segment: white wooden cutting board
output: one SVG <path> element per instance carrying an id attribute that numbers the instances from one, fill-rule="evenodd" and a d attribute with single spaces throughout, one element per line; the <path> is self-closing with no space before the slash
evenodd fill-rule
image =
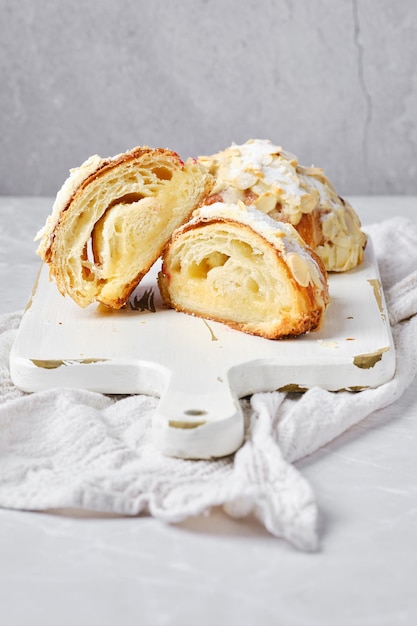
<path id="1" fill-rule="evenodd" d="M 243 437 L 243 418 L 238 398 L 260 391 L 284 390 L 301 391 L 317 385 L 330 390 L 346 389 L 356 391 L 378 386 L 392 378 L 395 370 L 395 353 L 378 270 L 371 242 L 368 243 L 364 262 L 359 268 L 343 274 L 333 274 L 329 276 L 331 303 L 322 330 L 296 338 L 283 340 L 268 340 L 241 333 L 221 324 L 169 310 L 162 304 L 156 282 L 157 265 L 144 279 L 133 295 L 127 308 L 116 312 L 110 312 L 95 304 L 83 310 L 67 297 L 62 297 L 49 279 L 48 267 L 42 266 L 11 352 L 10 363 L 13 382 L 24 391 L 35 391 L 58 387 L 75 387 L 115 394 L 149 394 L 161 397 L 153 423 L 154 443 L 165 454 L 189 458 L 211 458 L 231 453 L 241 445 Z"/>

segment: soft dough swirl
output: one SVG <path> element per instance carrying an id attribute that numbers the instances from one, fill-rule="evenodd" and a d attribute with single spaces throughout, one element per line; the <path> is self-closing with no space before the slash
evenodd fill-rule
<path id="1" fill-rule="evenodd" d="M 243 203 L 229 204 L 219 202 L 196 211 L 190 221 L 175 231 L 170 242 L 164 250 L 162 268 L 158 278 L 159 287 L 165 302 L 176 310 L 224 323 L 235 329 L 270 339 L 299 335 L 317 329 L 322 323 L 329 300 L 326 270 L 317 254 L 309 248 L 291 225 L 277 222 L 252 207 L 247 207 Z"/>
<path id="2" fill-rule="evenodd" d="M 211 187 L 212 180 L 206 169 L 194 159 L 188 159 L 184 164 L 176 153 L 166 149 L 152 149 L 145 146 L 105 159 L 94 155 L 78 168 L 71 170 L 70 175 L 57 195 L 52 213 L 37 237 L 41 239 L 37 252 L 48 265 L 62 295 L 68 294 L 82 308 L 96 301 L 117 309 L 124 305 L 135 287 L 160 255 L 172 232 L 188 218 Z"/>

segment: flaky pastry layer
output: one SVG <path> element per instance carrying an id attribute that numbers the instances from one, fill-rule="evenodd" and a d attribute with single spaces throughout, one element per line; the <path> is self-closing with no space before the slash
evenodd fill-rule
<path id="1" fill-rule="evenodd" d="M 135 287 L 157 259 L 174 230 L 187 220 L 212 187 L 212 178 L 205 167 L 190 158 L 184 164 L 175 152 L 163 148 L 155 149 L 143 146 L 104 160 L 95 154 L 78 168 L 71 170 L 70 175 L 57 195 L 52 213 L 38 237 L 41 241 L 37 252 L 49 266 L 60 292 L 68 295 L 82 308 L 96 301 L 117 309 L 124 305 Z"/>
<path id="2" fill-rule="evenodd" d="M 180 311 L 227 324 L 237 330 L 271 339 L 298 335 L 320 328 L 329 300 L 326 270 L 317 254 L 309 248 L 291 225 L 277 222 L 255 209 L 241 203 L 235 204 L 216 203 L 197 210 L 190 221 L 175 231 L 171 240 L 164 250 L 162 268 L 157 279 L 161 294 L 168 306 Z"/>

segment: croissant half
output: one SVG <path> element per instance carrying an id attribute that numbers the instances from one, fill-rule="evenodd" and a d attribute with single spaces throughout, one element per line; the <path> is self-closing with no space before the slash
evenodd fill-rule
<path id="1" fill-rule="evenodd" d="M 196 210 L 190 221 L 175 231 L 171 240 L 164 250 L 162 267 L 157 279 L 162 297 L 168 306 L 180 311 L 227 324 L 235 329 L 270 339 L 299 335 L 318 328 L 323 320 L 329 300 L 327 273 L 319 256 L 308 247 L 290 224 L 280 223 L 241 202 L 237 204 L 218 203 Z"/>
<path id="2" fill-rule="evenodd" d="M 125 153 L 104 159 L 94 155 L 78 168 L 71 170 L 70 175 L 57 195 L 52 213 L 38 237 L 41 241 L 37 252 L 49 266 L 60 292 L 69 295 L 81 308 L 97 301 L 116 309 L 124 305 L 135 287 L 159 256 L 174 230 L 186 221 L 211 188 L 212 179 L 206 168 L 193 159 L 188 159 L 184 164 L 175 152 L 163 148 L 152 149 L 146 146 L 135 148 Z"/>
<path id="3" fill-rule="evenodd" d="M 339 196 L 321 168 L 313 167 L 305 167 L 299 164 L 297 158 L 269 141 L 256 139 L 240 145 L 234 144 L 217 154 L 199 157 L 200 162 L 204 164 L 214 176 L 216 181 L 207 203 L 219 201 L 230 202 L 242 201 L 246 204 L 251 204 L 274 219 L 292 224 L 300 234 L 308 245 L 314 248 L 322 259 L 328 271 L 348 271 L 362 262 L 367 238 L 361 229 L 360 220 L 351 205 Z"/>

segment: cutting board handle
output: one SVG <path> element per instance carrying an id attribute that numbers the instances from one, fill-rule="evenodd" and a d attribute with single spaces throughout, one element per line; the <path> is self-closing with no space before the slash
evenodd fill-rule
<path id="1" fill-rule="evenodd" d="M 218 377 L 212 380 L 202 377 L 201 382 L 188 380 L 184 375 L 172 374 L 159 402 L 152 422 L 154 443 L 162 453 L 170 456 L 193 459 L 205 459 L 222 457 L 233 453 L 242 445 L 244 434 L 244 420 L 242 410 L 238 399 L 228 383 L 227 376 Z"/>

